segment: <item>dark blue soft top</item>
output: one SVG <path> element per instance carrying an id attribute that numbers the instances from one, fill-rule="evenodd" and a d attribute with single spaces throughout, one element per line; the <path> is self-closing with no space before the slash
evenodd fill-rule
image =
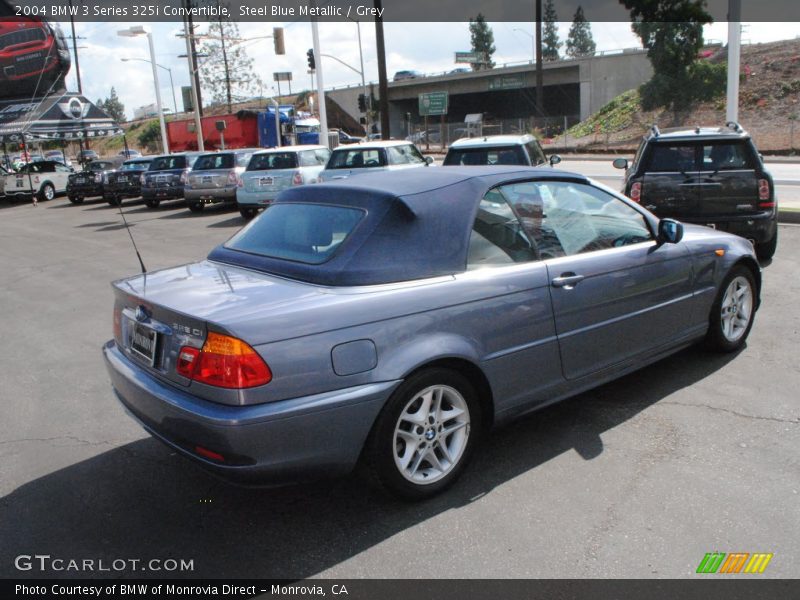
<path id="1" fill-rule="evenodd" d="M 583 176 L 547 167 L 463 167 L 417 168 L 360 175 L 330 183 L 306 185 L 288 189 L 280 194 L 275 203 L 318 203 L 362 208 L 367 214 L 332 257 L 322 264 L 310 264 L 251 254 L 220 245 L 209 254 L 208 259 L 321 285 L 337 286 L 368 285 L 404 281 L 457 273 L 465 270 L 469 238 L 480 200 L 489 189 L 504 182 L 538 178 L 584 180 Z"/>

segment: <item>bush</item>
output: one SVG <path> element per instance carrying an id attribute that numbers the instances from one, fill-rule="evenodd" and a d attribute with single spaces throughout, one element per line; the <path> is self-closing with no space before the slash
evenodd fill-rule
<path id="1" fill-rule="evenodd" d="M 148 148 L 148 150 L 155 150 L 157 146 L 159 146 L 161 135 L 160 124 L 158 120 L 153 119 L 147 122 L 141 129 L 141 131 L 138 135 L 139 146 Z"/>

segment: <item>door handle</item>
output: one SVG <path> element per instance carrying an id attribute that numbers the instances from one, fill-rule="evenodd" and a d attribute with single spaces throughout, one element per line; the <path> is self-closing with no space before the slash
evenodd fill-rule
<path id="1" fill-rule="evenodd" d="M 558 277 L 554 278 L 551 282 L 552 286 L 558 288 L 563 288 L 568 290 L 573 289 L 575 285 L 576 285 L 584 279 L 584 275 L 578 275 L 571 272 L 563 273 Z"/>

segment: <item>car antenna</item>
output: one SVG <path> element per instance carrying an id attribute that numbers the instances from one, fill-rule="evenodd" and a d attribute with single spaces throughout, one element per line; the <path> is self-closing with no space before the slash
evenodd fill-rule
<path id="1" fill-rule="evenodd" d="M 120 199 L 117 205 L 120 215 L 121 216 L 126 230 L 132 243 L 133 247 L 141 268 L 142 273 L 146 275 L 147 271 L 140 254 L 126 218 L 122 209 L 122 200 Z"/>

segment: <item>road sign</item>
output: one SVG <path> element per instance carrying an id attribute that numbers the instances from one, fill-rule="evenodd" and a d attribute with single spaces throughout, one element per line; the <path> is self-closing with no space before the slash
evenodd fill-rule
<path id="1" fill-rule="evenodd" d="M 513 74 L 511 75 L 504 75 L 495 77 L 489 80 L 489 90 L 492 91 L 500 90 L 519 89 L 525 87 L 525 74 Z"/>
<path id="2" fill-rule="evenodd" d="M 486 63 L 487 61 L 484 53 L 476 52 L 455 52 L 455 63 L 480 64 Z"/>
<path id="3" fill-rule="evenodd" d="M 448 92 L 432 92 L 419 94 L 418 103 L 420 116 L 431 116 L 446 115 L 448 111 L 449 97 Z"/>
<path id="4" fill-rule="evenodd" d="M 292 72 L 273 72 L 274 82 L 285 81 L 292 81 Z"/>

